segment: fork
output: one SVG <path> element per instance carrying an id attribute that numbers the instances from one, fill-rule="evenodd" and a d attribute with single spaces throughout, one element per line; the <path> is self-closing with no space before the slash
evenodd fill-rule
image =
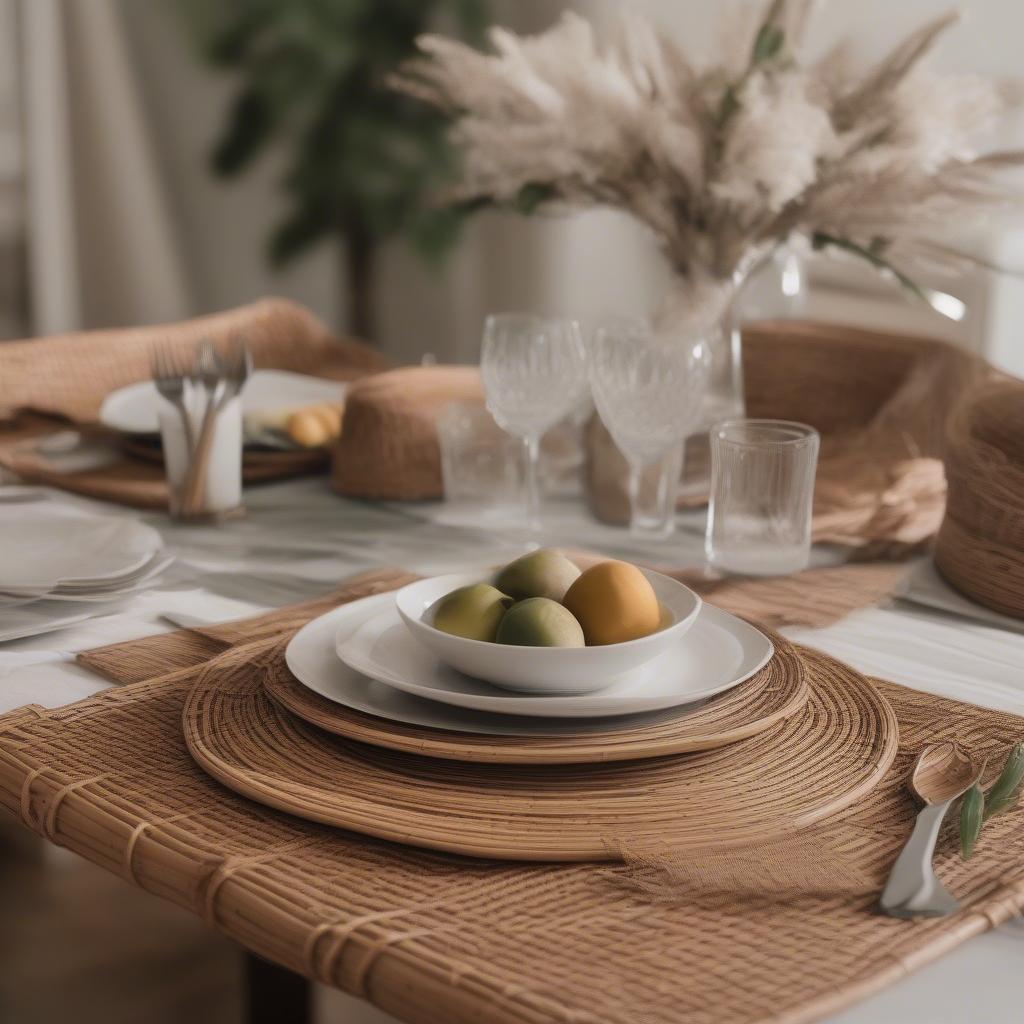
<path id="1" fill-rule="evenodd" d="M 151 376 L 158 393 L 173 405 L 178 411 L 182 424 L 186 443 L 189 454 L 193 451 L 195 443 L 193 427 L 185 401 L 187 379 L 191 376 L 190 371 L 169 345 L 164 343 L 155 346 L 151 355 Z"/>
<path id="2" fill-rule="evenodd" d="M 201 356 L 211 354 L 213 359 L 200 360 L 199 373 L 208 396 L 207 405 L 199 437 L 183 493 L 182 510 L 185 515 L 196 515 L 200 511 L 206 482 L 207 470 L 215 434 L 217 416 L 229 402 L 240 393 L 252 372 L 252 355 L 243 341 L 236 340 L 231 355 L 224 365 L 214 352 L 201 352 Z"/>

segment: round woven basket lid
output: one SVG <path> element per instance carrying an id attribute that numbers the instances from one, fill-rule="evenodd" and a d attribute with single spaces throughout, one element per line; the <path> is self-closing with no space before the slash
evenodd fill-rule
<path id="1" fill-rule="evenodd" d="M 804 666 L 792 644 L 777 636 L 772 637 L 777 651 L 769 663 L 747 681 L 694 710 L 676 710 L 649 715 L 619 727 L 603 723 L 600 729 L 573 733 L 568 725 L 563 735 L 485 735 L 400 723 L 355 710 L 327 699 L 303 686 L 282 663 L 273 663 L 264 670 L 263 686 L 272 699 L 303 719 L 338 736 L 389 749 L 449 760 L 503 764 L 576 764 L 633 760 L 711 749 L 754 736 L 801 710 L 809 695 Z"/>
<path id="2" fill-rule="evenodd" d="M 770 841 L 840 811 L 869 793 L 890 766 L 897 750 L 898 728 L 893 711 L 875 687 L 855 671 L 816 652 L 802 651 L 811 692 L 803 711 L 748 739 L 709 751 L 645 761 L 592 765 L 486 765 L 425 758 L 334 737 L 294 716 L 269 697 L 243 646 L 212 662 L 197 681 L 183 708 L 184 739 L 195 761 L 218 781 L 244 796 L 299 817 L 406 844 L 480 857 L 543 861 L 614 860 L 620 847 L 638 850 L 702 848 Z"/>

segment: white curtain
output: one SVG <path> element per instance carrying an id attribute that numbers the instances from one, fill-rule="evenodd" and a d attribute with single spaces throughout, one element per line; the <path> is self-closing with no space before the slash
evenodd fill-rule
<path id="1" fill-rule="evenodd" d="M 0 0 L 0 339 L 16 337 L 25 333 L 27 318 L 27 299 L 24 288 L 25 274 L 25 237 L 24 152 L 21 117 L 21 92 L 18 71 L 16 0 Z"/>
<path id="2" fill-rule="evenodd" d="M 187 278 L 146 123 L 117 5 L 113 0 L 2 0 L 18 17 L 20 33 L 20 87 L 23 98 L 29 303 L 32 334 L 46 334 L 83 328 L 159 322 L 187 316 L 191 306 Z"/>

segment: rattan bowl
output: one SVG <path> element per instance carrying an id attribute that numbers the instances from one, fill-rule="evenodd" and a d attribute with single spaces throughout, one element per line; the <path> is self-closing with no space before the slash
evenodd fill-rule
<path id="1" fill-rule="evenodd" d="M 647 636 L 623 643 L 577 648 L 519 647 L 467 639 L 440 631 L 430 623 L 430 609 L 439 599 L 457 588 L 480 582 L 480 573 L 451 574 L 418 581 L 403 588 L 395 595 L 398 612 L 415 639 L 451 667 L 504 689 L 533 694 L 587 694 L 614 685 L 676 644 L 692 626 L 701 610 L 701 597 L 674 579 L 652 571 L 642 570 L 663 609 L 667 613 L 668 625 Z"/>
<path id="2" fill-rule="evenodd" d="M 948 487 L 947 510 L 936 544 L 935 563 L 942 574 L 952 585 L 974 601 L 1003 614 L 1024 619 L 1024 419 L 1024 382 L 1010 381 L 986 387 L 964 401 L 951 418 L 945 465 Z"/>

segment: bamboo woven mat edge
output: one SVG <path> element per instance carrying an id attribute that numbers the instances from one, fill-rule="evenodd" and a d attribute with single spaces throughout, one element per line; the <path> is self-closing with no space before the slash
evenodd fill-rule
<path id="1" fill-rule="evenodd" d="M 960 943 L 1013 917 L 1024 909 L 1024 870 L 1019 877 L 1009 878 L 993 887 L 975 909 L 964 915 L 953 930 L 944 932 L 922 947 L 910 934 L 902 950 L 866 967 L 862 976 L 840 990 L 771 1019 L 791 1024 L 816 1020 L 852 1004 L 937 959 Z M 345 600 L 388 589 L 397 583 L 394 570 L 381 570 L 360 575 L 334 593 L 297 607 L 238 622 L 228 623 L 200 631 L 187 631 L 103 648 L 83 654 L 80 660 L 114 678 L 126 676 L 115 667 L 129 652 L 139 653 L 153 640 L 176 645 L 184 658 L 180 675 L 188 675 L 187 662 L 196 665 L 205 659 L 204 652 L 215 654 L 235 643 L 242 643 L 281 633 L 282 629 L 296 628 L 309 618 Z M 417 985 L 430 1004 L 446 1002 L 451 995 L 442 976 L 428 980 L 418 976 Z M 6 726 L 14 729 L 19 718 L 29 721 L 47 712 L 29 707 L 0 720 L 0 735 Z M 158 649 L 127 673 L 128 679 L 151 666 L 169 654 L 165 646 L 162 655 Z M 954 715 L 959 704 L 939 698 L 929 699 L 937 714 Z M 256 952 L 274 957 L 274 951 L 236 935 L 232 936 Z M 515 1013 L 507 1018 L 495 1008 L 494 1022 L 530 1020 Z M 543 1020 L 571 1019 L 558 1010 Z M 449 1024 L 453 1018 L 445 1010 L 437 1023 Z M 25 766 L 22 783 L 39 765 Z M 365 944 L 356 941 L 352 955 L 359 956 Z M 397 965 L 392 969 L 403 978 L 407 965 Z M 883 690 L 901 688 L 877 679 Z M 384 971 L 374 990 L 386 988 Z M 137 687 L 127 687 L 120 692 L 127 698 Z M 96 856 L 81 848 L 77 851 L 93 860 Z M 303 965 L 287 964 L 308 974 Z M 74 785 L 66 779 L 57 781 L 63 786 Z M 400 1008 L 392 1005 L 389 1012 L 400 1013 Z M 432 1020 L 421 1015 L 409 1019 Z M 372 942 L 366 955 L 372 955 Z M 381 958 L 382 969 L 387 958 Z"/>
<path id="2" fill-rule="evenodd" d="M 492 1023 L 604 1024 L 590 1014 L 565 1006 L 518 1005 L 506 1006 L 507 986 L 497 975 L 488 979 L 475 967 L 473 983 L 463 989 L 459 964 L 438 962 L 435 956 L 420 958 L 414 935 L 396 945 L 372 931 L 348 935 L 331 977 L 321 976 L 295 953 L 303 935 L 278 938 L 246 929 L 244 915 L 229 912 L 230 903 L 253 891 L 224 855 L 201 847 L 172 822 L 149 822 L 132 814 L 130 805 L 106 807 L 100 830 L 82 828 L 97 800 L 89 786 L 98 779 L 71 778 L 20 752 L 18 728 L 39 719 L 59 720 L 68 713 L 101 713 L 109 704 L 138 701 L 178 680 L 189 681 L 194 670 L 182 669 L 150 681 L 106 692 L 53 712 L 32 705 L 0 717 L 0 805 L 50 841 L 68 848 L 147 891 L 197 912 L 214 926 L 249 949 L 308 976 L 366 997 L 385 1011 L 418 1024 L 446 1024 L 474 1020 L 484 1004 Z M 805 1024 L 854 1004 L 946 954 L 959 944 L 1005 922 L 1024 909 L 1024 868 L 984 889 L 956 922 L 946 922 L 923 943 L 912 922 L 902 922 L 907 938 L 844 986 L 798 1007 L 767 1013 L 760 1020 L 786 1024 Z M 175 868 L 168 877 L 157 877 L 148 862 L 158 848 L 172 858 Z M 936 714 L 954 713 L 959 703 L 936 697 L 932 702 Z M 904 688 L 878 680 L 884 692 L 897 695 Z M 305 934 L 305 949 L 313 937 L 329 924 Z M 225 791 L 226 799 L 249 803 Z M 991 712 L 997 719 L 1014 717 Z M 366 843 L 389 847 L 369 838 Z M 353 972 L 360 982 L 352 986 Z"/>

